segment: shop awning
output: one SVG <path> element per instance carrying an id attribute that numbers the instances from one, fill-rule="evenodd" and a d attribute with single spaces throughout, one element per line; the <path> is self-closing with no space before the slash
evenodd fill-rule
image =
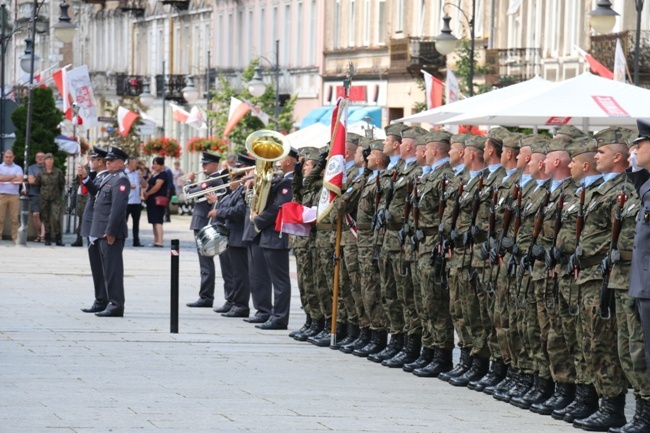
<path id="1" fill-rule="evenodd" d="M 371 119 L 371 123 L 378 127 L 381 127 L 381 107 L 375 106 L 370 107 L 366 106 L 349 106 L 348 111 L 348 125 L 363 121 L 365 117 L 369 117 Z M 331 117 L 334 106 L 324 106 L 311 110 L 301 122 L 301 129 L 316 123 L 321 123 L 325 125 L 331 125 Z"/>
<path id="2" fill-rule="evenodd" d="M 308 127 L 315 123 L 322 123 L 327 125 L 331 123 L 331 114 L 335 106 L 324 106 L 311 110 L 303 119 L 300 125 L 301 129 Z M 327 123 L 320 120 L 323 119 L 324 121 L 325 117 L 327 119 Z"/>

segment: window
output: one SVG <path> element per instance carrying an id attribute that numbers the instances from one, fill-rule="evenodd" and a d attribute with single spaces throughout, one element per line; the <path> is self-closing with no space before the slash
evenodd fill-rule
<path id="1" fill-rule="evenodd" d="M 296 45 L 295 43 L 296 51 L 294 56 L 295 62 L 295 66 L 302 66 L 303 50 L 303 41 L 304 37 L 303 32 L 303 3 L 299 2 L 297 5 L 297 17 L 296 22 L 297 26 L 296 35 Z M 311 31 L 315 32 L 315 29 Z"/>
<path id="2" fill-rule="evenodd" d="M 226 53 L 226 67 L 230 67 L 234 66 L 233 57 L 233 49 L 232 45 L 227 43 L 226 41 L 231 40 L 233 32 L 233 14 L 229 12 L 226 29 L 225 36 L 222 40 L 224 41 L 224 45 Z"/>
<path id="3" fill-rule="evenodd" d="M 244 31 L 243 27 L 244 15 L 241 9 L 237 14 L 237 30 L 238 40 L 243 42 L 244 38 Z M 243 51 L 244 51 L 242 47 L 238 47 L 238 49 L 236 49 L 237 57 L 236 63 L 235 67 L 244 67 L 244 55 Z"/>
<path id="4" fill-rule="evenodd" d="M 217 31 L 222 33 L 221 34 L 217 41 L 216 60 L 216 64 L 220 65 L 224 65 L 226 62 L 224 46 L 224 40 L 226 39 L 224 36 L 224 18 L 223 14 L 219 14 L 218 19 L 218 26 Z"/>
<path id="5" fill-rule="evenodd" d="M 283 27 L 284 31 L 282 43 L 281 58 L 281 64 L 285 66 L 290 66 L 291 51 L 291 22 L 292 24 L 291 15 L 291 4 L 285 4 Z"/>
<path id="6" fill-rule="evenodd" d="M 310 28 L 309 35 L 310 39 L 309 46 L 309 61 L 310 65 L 316 65 L 317 61 L 316 44 L 316 33 L 315 29 L 317 29 L 317 16 L 318 12 L 317 7 L 316 0 L 312 0 L 311 4 L 310 17 Z"/>
<path id="7" fill-rule="evenodd" d="M 265 41 L 263 28 L 264 30 L 266 25 L 265 9 L 261 7 L 259 15 L 259 22 L 257 30 L 258 34 L 258 40 L 257 55 L 261 55 L 265 50 L 265 46 L 264 41 Z"/>
<path id="8" fill-rule="evenodd" d="M 387 23 L 386 4 L 386 0 L 380 0 L 378 5 L 377 22 L 378 23 L 376 28 L 377 30 L 376 40 L 378 45 L 385 45 L 385 39 L 387 35 Z"/>
<path id="9" fill-rule="evenodd" d="M 363 46 L 370 46 L 370 27 L 371 19 L 370 15 L 371 13 L 371 9 L 370 0 L 365 0 L 364 5 L 364 11 L 363 18 L 364 22 L 363 31 Z"/>
<path id="10" fill-rule="evenodd" d="M 394 33 L 402 33 L 404 29 L 404 16 L 405 18 L 404 9 L 404 0 L 395 0 L 395 14 Z"/>
<path id="11" fill-rule="evenodd" d="M 350 0 L 349 7 L 350 5 L 349 18 L 349 34 L 348 47 L 355 47 L 355 42 L 356 30 L 355 32 L 356 24 L 356 15 L 355 0 Z"/>
<path id="12" fill-rule="evenodd" d="M 333 48 L 336 49 L 340 48 L 340 28 L 341 6 L 341 0 L 336 0 L 333 19 L 334 23 L 333 36 Z"/>

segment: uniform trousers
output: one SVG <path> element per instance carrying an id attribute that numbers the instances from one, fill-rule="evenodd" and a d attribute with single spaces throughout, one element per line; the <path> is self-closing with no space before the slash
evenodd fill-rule
<path id="1" fill-rule="evenodd" d="M 380 281 L 378 277 L 379 273 L 378 261 L 375 256 L 376 250 L 374 246 L 361 246 L 358 247 L 358 255 L 360 275 L 360 279 L 361 295 L 363 300 L 364 310 L 366 312 L 370 325 L 370 329 L 374 331 L 387 331 L 387 319 L 383 305 L 381 295 L 381 288 Z M 364 245 L 372 242 L 372 234 L 368 231 L 366 235 L 360 231 L 359 236 L 360 244 L 362 240 Z"/>
<path id="2" fill-rule="evenodd" d="M 200 269 L 200 286 L 199 295 L 201 299 L 212 301 L 214 300 L 215 281 L 216 275 L 214 260 L 214 257 L 208 257 L 201 255 L 197 248 L 197 251 Z M 195 237 L 197 236 L 200 230 L 194 230 Z"/>
<path id="3" fill-rule="evenodd" d="M 101 253 L 99 244 L 97 241 L 93 242 L 88 241 L 88 253 L 95 294 L 95 302 L 99 305 L 107 305 L 109 301 L 108 301 L 103 269 Z"/>
<path id="4" fill-rule="evenodd" d="M 269 319 L 278 324 L 284 326 L 288 325 L 289 319 L 291 292 L 291 285 L 289 271 L 289 249 L 277 249 L 261 248 L 266 264 L 266 268 L 272 284 L 273 290 L 273 295 L 272 312 Z"/>
<path id="5" fill-rule="evenodd" d="M 296 259 L 298 285 L 299 289 L 301 302 L 306 314 L 314 320 L 319 320 L 323 318 L 318 295 L 314 281 L 314 267 L 312 250 L 309 245 L 305 247 L 294 247 L 293 252 Z"/>
<path id="6" fill-rule="evenodd" d="M 450 308 L 450 293 L 446 285 L 446 278 L 440 275 L 440 271 L 430 264 L 430 254 L 420 255 L 417 265 L 417 270 L 414 275 L 418 274 L 420 294 L 422 301 L 422 308 L 423 330 L 422 345 L 426 348 L 434 348 L 444 350 L 452 350 L 454 346 L 454 328 Z"/>
<path id="7" fill-rule="evenodd" d="M 102 266 L 107 296 L 109 303 L 106 310 L 123 310 L 125 301 L 124 286 L 124 280 L 123 251 L 125 239 L 116 238 L 113 245 L 109 245 L 105 238 L 101 238 L 94 241 L 98 243 L 101 255 Z"/>
<path id="8" fill-rule="evenodd" d="M 632 387 L 635 395 L 645 400 L 650 400 L 650 379 L 647 372 L 647 362 L 642 325 L 637 310 L 637 301 L 632 297 L 627 294 L 625 290 L 615 290 L 615 309 L 617 328 L 617 337 L 618 353 L 621 365 L 625 376 L 628 380 Z"/>
<path id="9" fill-rule="evenodd" d="M 272 286 L 269 274 L 266 270 L 266 261 L 262 250 L 259 245 L 259 235 L 250 242 L 248 249 L 248 259 L 249 279 L 250 289 L 253 306 L 257 311 L 256 316 L 264 318 L 270 317 L 272 310 Z"/>
<path id="10" fill-rule="evenodd" d="M 233 281 L 234 288 L 230 302 L 233 302 L 233 308 L 246 310 L 249 311 L 250 288 L 248 262 L 248 249 L 245 247 L 240 247 L 228 246 L 226 251 L 228 255 Z M 222 268 L 222 274 L 224 273 Z"/>
<path id="11" fill-rule="evenodd" d="M 235 277 L 233 271 L 233 269 L 228 251 L 226 250 L 218 255 L 220 265 L 220 269 L 223 281 L 224 287 L 224 298 L 226 302 L 231 304 L 235 304 L 234 297 L 235 299 Z M 214 283 L 213 286 L 213 292 L 212 296 L 214 299 Z"/>

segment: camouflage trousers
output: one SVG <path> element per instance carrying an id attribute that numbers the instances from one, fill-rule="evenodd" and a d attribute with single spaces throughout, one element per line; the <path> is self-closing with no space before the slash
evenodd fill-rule
<path id="1" fill-rule="evenodd" d="M 434 348 L 446 350 L 452 350 L 454 346 L 454 329 L 450 307 L 450 293 L 446 286 L 445 281 L 441 281 L 440 275 L 436 275 L 436 271 L 433 265 L 431 264 L 429 254 L 420 256 L 417 265 L 417 271 L 413 275 L 418 275 L 419 287 L 419 295 L 422 305 L 421 317 L 423 333 L 422 342 L 423 347 L 428 348 Z"/>
<path id="2" fill-rule="evenodd" d="M 364 247 L 358 246 L 359 274 L 361 293 L 364 310 L 369 322 L 371 330 L 378 331 L 382 331 L 387 330 L 387 319 L 382 301 L 380 281 L 377 277 L 379 273 L 378 261 L 374 259 L 375 247 Z"/>
<path id="3" fill-rule="evenodd" d="M 508 365 L 513 365 L 516 355 L 511 354 L 511 344 L 520 345 L 520 342 L 515 343 L 519 336 L 516 332 L 515 322 L 510 323 L 509 293 L 508 292 L 509 288 L 506 274 L 505 259 L 501 264 L 491 270 L 494 287 L 493 324 L 496 341 L 501 359 Z"/>
<path id="4" fill-rule="evenodd" d="M 401 278 L 397 279 L 398 289 L 398 297 L 404 306 L 403 315 L 404 313 L 405 331 L 409 336 L 422 336 L 423 330 L 422 320 L 423 308 L 420 293 L 419 275 L 417 275 L 417 262 L 409 260 L 404 256 L 399 267 L 402 272 Z"/>
<path id="5" fill-rule="evenodd" d="M 602 319 L 600 315 L 599 304 L 599 293 L 601 281 L 588 281 L 580 286 L 580 327 L 582 331 L 582 342 L 579 341 L 589 372 L 599 397 L 611 398 L 626 392 L 627 385 L 623 375 L 621 364 L 618 357 L 618 351 L 616 323 L 616 317 L 612 317 L 608 320 Z"/>
<path id="6" fill-rule="evenodd" d="M 472 340 L 468 325 L 463 315 L 463 298 L 461 295 L 461 287 L 460 278 L 461 268 L 451 267 L 449 269 L 448 283 L 449 297 L 449 311 L 454 329 L 459 339 L 458 347 L 471 350 L 472 346 Z"/>
<path id="7" fill-rule="evenodd" d="M 349 295 L 345 300 L 346 310 L 348 313 L 348 323 L 354 324 L 364 328 L 369 326 L 369 320 L 364 309 L 360 283 L 360 277 L 358 253 L 357 243 L 344 245 L 341 250 L 343 259 L 341 269 L 341 280 L 340 284 L 341 288 L 347 286 L 346 290 Z"/>
<path id="8" fill-rule="evenodd" d="M 403 297 L 403 284 L 401 280 L 407 278 L 399 274 L 403 272 L 399 258 L 399 253 L 396 251 L 388 251 L 385 249 L 381 249 L 379 259 L 381 286 L 381 294 L 386 315 L 389 321 L 389 333 L 394 334 L 405 333 L 407 330 L 405 320 Z"/>
<path id="9" fill-rule="evenodd" d="M 315 282 L 319 300 L 322 316 L 327 320 L 331 319 L 332 315 L 332 301 L 333 275 L 333 247 L 330 240 L 330 233 L 326 232 L 317 232 L 315 244 L 316 247 L 314 253 Z"/>
<path id="10" fill-rule="evenodd" d="M 480 285 L 481 269 L 472 268 L 472 275 L 469 274 L 470 267 L 458 268 L 459 276 L 458 281 L 462 307 L 462 312 L 466 327 L 472 343 L 470 355 L 475 357 L 486 358 L 490 358 L 490 350 L 488 346 L 488 339 L 492 325 L 490 314 L 488 310 L 489 301 L 487 292 Z"/>
<path id="11" fill-rule="evenodd" d="M 306 313 L 313 319 L 318 320 L 323 318 L 318 294 L 315 282 L 315 270 L 312 255 L 314 250 L 308 247 L 292 248 L 296 259 L 298 286 L 302 305 Z"/>
<path id="12" fill-rule="evenodd" d="M 582 338 L 582 330 L 580 323 L 583 319 L 578 307 L 578 286 L 572 283 L 572 277 L 565 274 L 562 278 L 558 278 L 559 289 L 558 294 L 557 312 L 559 323 L 551 322 L 550 339 L 558 339 L 558 345 L 554 345 L 558 352 L 550 355 L 559 361 L 553 363 L 560 382 L 583 384 L 592 384 L 592 377 L 588 371 L 585 359 L 579 345 Z M 568 366 L 563 365 L 565 357 L 574 362 Z M 562 355 L 561 350 L 565 350 L 567 355 Z M 563 344 L 565 348 L 561 349 Z M 563 373 L 566 368 L 566 374 Z"/>
<path id="13" fill-rule="evenodd" d="M 625 290 L 615 290 L 615 305 L 617 328 L 617 336 L 619 360 L 624 374 L 634 391 L 634 395 L 640 397 L 645 400 L 650 400 L 650 381 L 647 372 L 647 365 L 644 347 L 644 337 L 641 322 L 638 313 L 635 299 L 627 294 Z"/>
<path id="14" fill-rule="evenodd" d="M 39 205 L 40 207 L 40 218 L 44 225 L 46 234 L 53 238 L 61 234 L 61 218 L 63 207 L 62 200 L 58 198 L 51 200 L 46 200 L 41 197 Z"/>
<path id="15" fill-rule="evenodd" d="M 509 327 L 508 336 L 509 351 L 513 365 L 521 372 L 525 374 L 532 374 L 538 371 L 541 378 L 550 379 L 550 375 L 547 362 L 537 367 L 533 357 L 535 353 L 541 352 L 541 343 L 539 325 L 537 314 L 537 305 L 534 290 L 529 283 L 529 277 L 526 273 L 521 280 L 517 276 L 510 278 L 506 276 L 506 290 L 508 302 Z M 546 356 L 542 358 L 546 361 Z"/>

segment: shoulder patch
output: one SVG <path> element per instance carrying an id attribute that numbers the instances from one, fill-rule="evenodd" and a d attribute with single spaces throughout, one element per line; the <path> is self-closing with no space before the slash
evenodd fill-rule
<path id="1" fill-rule="evenodd" d="M 201 189 L 205 189 L 207 187 L 207 183 L 205 182 L 204 182 L 200 184 L 201 188 Z"/>
<path id="2" fill-rule="evenodd" d="M 121 192 L 125 192 L 127 190 L 126 185 L 120 185 L 119 187 L 119 191 Z"/>
<path id="3" fill-rule="evenodd" d="M 289 191 L 289 189 L 287 188 L 283 188 L 281 192 L 283 194 L 281 195 L 286 195 Z"/>

